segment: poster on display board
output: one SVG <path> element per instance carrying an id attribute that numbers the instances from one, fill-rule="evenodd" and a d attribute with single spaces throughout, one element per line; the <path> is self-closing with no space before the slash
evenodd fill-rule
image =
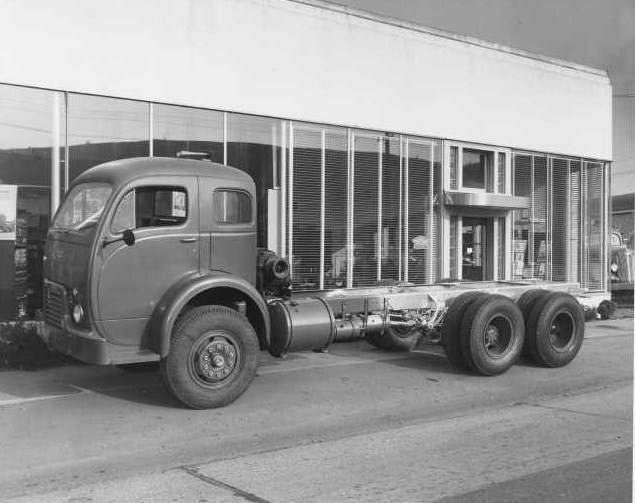
<path id="1" fill-rule="evenodd" d="M 0 185 L 0 240 L 10 240 L 14 241 L 16 237 L 17 186 L 13 185 Z"/>

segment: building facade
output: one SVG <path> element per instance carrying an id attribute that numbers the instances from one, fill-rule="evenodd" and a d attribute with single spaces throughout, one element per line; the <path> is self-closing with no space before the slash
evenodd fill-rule
<path id="1" fill-rule="evenodd" d="M 147 0 L 124 5 L 113 0 L 91 5 L 74 0 L 22 3 L 0 0 L 0 186 L 6 223 L 2 237 L 2 290 L 7 298 L 24 299 L 9 308 L 19 316 L 34 317 L 40 304 L 41 244 L 53 211 L 78 174 L 102 162 L 136 156 L 174 156 L 181 150 L 209 152 L 212 160 L 239 168 L 254 177 L 258 193 L 258 243 L 290 258 L 294 290 L 354 288 L 405 282 L 424 284 L 445 280 L 539 280 L 577 282 L 588 292 L 606 292 L 611 152 L 611 86 L 605 72 L 431 29 L 348 10 L 315 0 L 162 0 L 160 10 Z"/>

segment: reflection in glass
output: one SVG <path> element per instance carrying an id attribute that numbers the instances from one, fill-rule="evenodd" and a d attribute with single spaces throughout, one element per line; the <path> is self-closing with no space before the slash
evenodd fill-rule
<path id="1" fill-rule="evenodd" d="M 67 139 L 69 147 L 69 182 L 87 169 L 102 163 L 114 160 L 149 155 L 149 104 L 144 102 L 74 94 L 68 94 L 68 134 Z"/>
<path id="2" fill-rule="evenodd" d="M 489 153 L 477 150 L 463 149 L 463 173 L 462 184 L 464 188 L 485 189 L 486 187 L 486 175 Z"/>
<path id="3" fill-rule="evenodd" d="M 83 231 L 90 228 L 94 228 L 99 221 L 106 203 L 112 190 L 111 185 L 100 183 L 83 183 L 74 187 L 65 199 L 52 224 L 52 228 L 62 230 Z"/>
<path id="4" fill-rule="evenodd" d="M 30 185 L 51 187 L 51 169 L 61 169 L 53 164 L 57 157 L 62 164 L 64 160 L 64 119 L 63 110 L 64 98 L 62 93 L 0 84 L 0 184 Z"/>
<path id="5" fill-rule="evenodd" d="M 176 157 L 177 152 L 184 150 L 211 154 L 211 160 L 223 164 L 223 112 L 193 108 L 155 104 L 153 108 L 153 156 L 158 157 Z"/>
<path id="6" fill-rule="evenodd" d="M 248 194 L 245 192 L 233 190 L 219 190 L 214 193 L 214 209 L 215 221 L 220 224 L 252 224 L 252 211 L 251 200 Z"/>

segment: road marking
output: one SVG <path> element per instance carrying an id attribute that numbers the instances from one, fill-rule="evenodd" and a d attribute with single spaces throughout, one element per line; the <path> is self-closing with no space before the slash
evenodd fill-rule
<path id="1" fill-rule="evenodd" d="M 66 397 L 86 393 L 90 393 L 90 391 L 75 385 L 67 384 L 66 386 L 70 389 L 68 393 L 30 397 L 17 397 L 13 395 L 5 393 L 0 393 L 0 407 L 25 404 L 28 403 L 55 400 Z"/>
<path id="2" fill-rule="evenodd" d="M 39 397 L 20 398 L 16 397 L 10 399 L 0 400 L 0 407 L 23 404 L 28 403 L 45 401 L 58 399 L 70 396 L 79 393 L 67 393 L 69 394 L 37 396 Z"/>
<path id="3" fill-rule="evenodd" d="M 270 501 L 262 498 L 252 493 L 250 493 L 241 489 L 200 473 L 198 467 L 182 467 L 182 470 L 188 474 L 204 482 L 225 490 L 230 491 L 236 496 L 252 503 L 271 503 Z"/>

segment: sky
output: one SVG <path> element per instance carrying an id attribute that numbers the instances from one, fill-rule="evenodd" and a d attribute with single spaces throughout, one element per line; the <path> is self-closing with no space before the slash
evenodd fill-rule
<path id="1" fill-rule="evenodd" d="M 613 194 L 635 192 L 635 0 L 329 0 L 330 2 L 419 24 L 581 64 L 608 71 L 613 87 L 613 146 L 612 187 Z"/>

